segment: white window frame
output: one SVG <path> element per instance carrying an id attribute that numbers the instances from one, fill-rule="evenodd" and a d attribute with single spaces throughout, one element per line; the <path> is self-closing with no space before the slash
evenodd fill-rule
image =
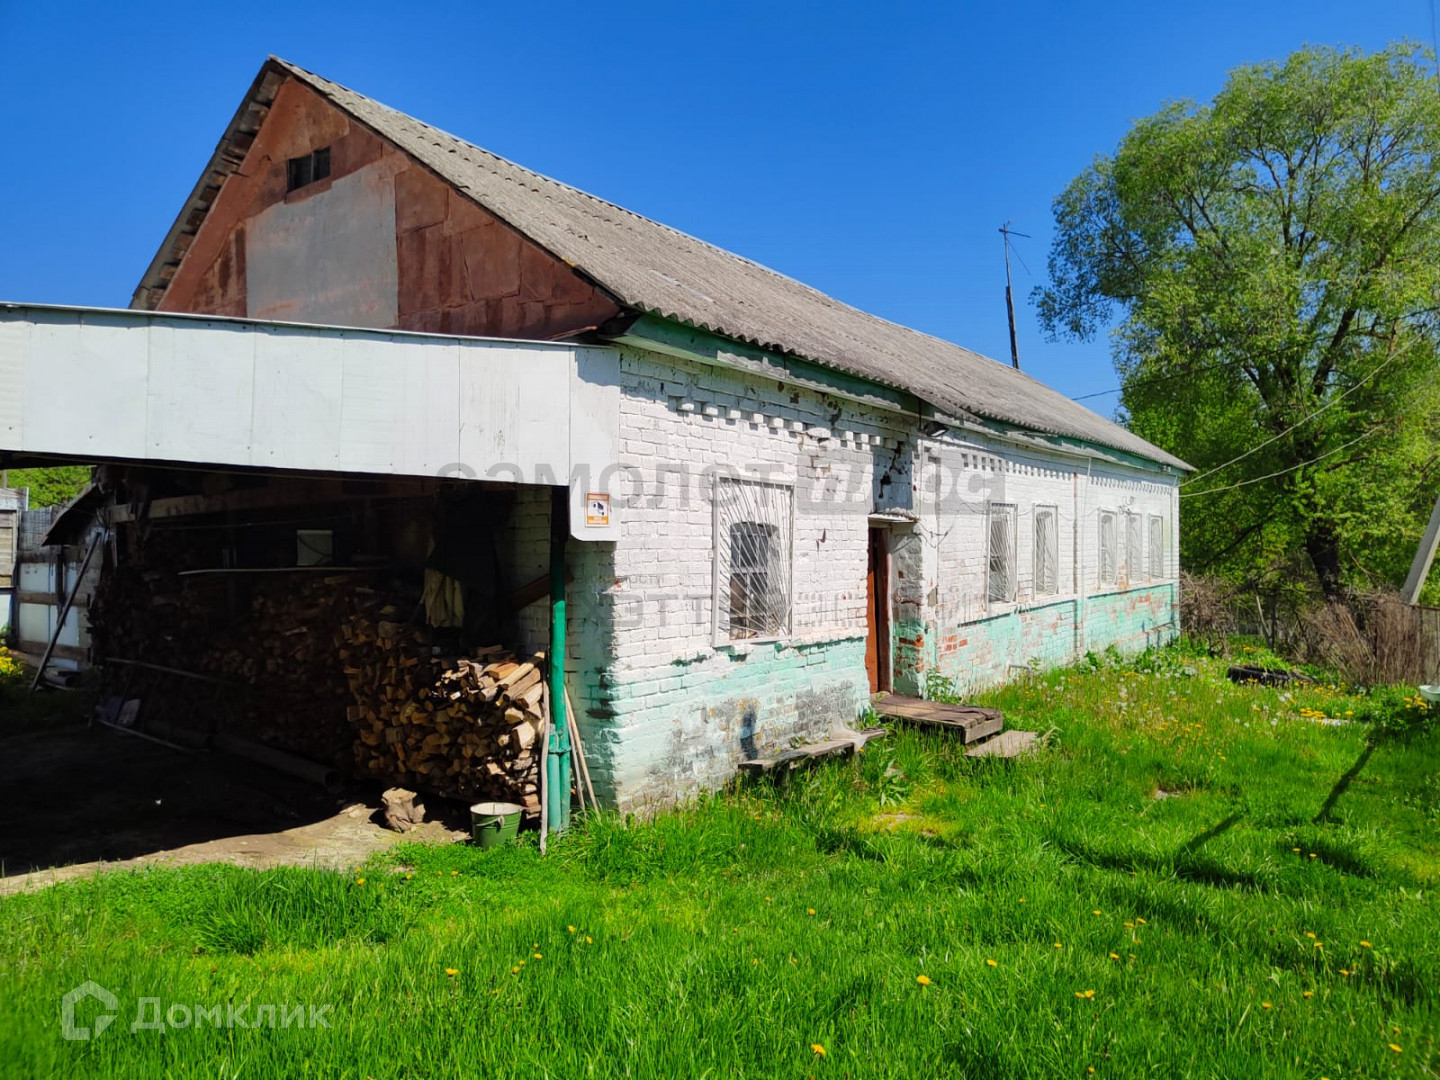
<path id="1" fill-rule="evenodd" d="M 1051 504 L 1038 504 L 1033 508 L 1034 519 L 1032 525 L 1032 555 L 1033 591 L 1036 597 L 1046 597 L 1060 595 L 1060 585 L 1059 514 L 1057 505 Z M 1052 558 L 1052 578 L 1048 589 L 1042 587 L 1044 572 L 1041 561 L 1040 523 L 1042 515 L 1050 515 L 1050 535 L 1049 540 Z"/>
<path id="2" fill-rule="evenodd" d="M 745 646 L 787 639 L 793 634 L 795 565 L 795 503 L 793 483 L 736 476 L 716 476 L 712 490 L 712 640 L 717 647 L 731 645 Z M 734 635 L 730 623 L 730 598 L 732 586 L 730 559 L 730 539 L 734 527 L 754 523 L 774 530 L 780 546 L 775 562 L 786 578 L 779 589 L 780 614 L 769 633 Z"/>
<path id="3" fill-rule="evenodd" d="M 1166 541 L 1166 525 L 1165 516 L 1151 513 L 1148 517 L 1149 543 L 1149 553 L 1147 563 L 1148 576 L 1152 580 L 1159 581 L 1167 578 L 1168 545 Z"/>
<path id="4" fill-rule="evenodd" d="M 1119 581 L 1119 555 L 1118 514 L 1115 510 L 1100 509 L 1097 518 L 1097 580 L 1100 587 L 1116 587 Z M 1108 519 L 1110 530 L 1110 544 L 1109 573 L 1107 579 L 1106 564 L 1106 525 Z"/>
<path id="5" fill-rule="evenodd" d="M 985 544 L 985 576 L 987 605 L 1009 604 L 1014 602 L 1017 594 L 1018 562 L 1018 507 L 1015 503 L 993 502 L 987 501 L 986 507 Z M 1008 551 L 1002 553 L 1002 557 L 1006 559 L 1008 572 L 1003 596 L 996 596 L 994 591 L 995 577 L 993 565 L 994 557 L 994 527 L 998 519 L 1007 521 Z"/>
<path id="6" fill-rule="evenodd" d="M 1134 510 L 1126 510 L 1125 515 L 1125 534 L 1124 541 L 1126 573 L 1125 578 L 1127 586 L 1131 587 L 1143 580 L 1145 567 L 1145 551 L 1144 518 Z"/>

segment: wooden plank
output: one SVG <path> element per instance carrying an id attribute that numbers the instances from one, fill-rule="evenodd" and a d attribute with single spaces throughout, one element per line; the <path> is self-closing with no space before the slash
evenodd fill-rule
<path id="1" fill-rule="evenodd" d="M 1415 605 L 1424 586 L 1440 543 L 1440 496 L 1436 501 L 1425 532 L 1404 585 L 1401 590 L 1402 598 L 1408 603 Z"/>
<path id="2" fill-rule="evenodd" d="M 762 758 L 739 762 L 738 769 L 750 775 L 759 775 L 776 770 L 790 771 L 807 762 L 833 756 L 841 756 L 859 751 L 871 740 L 884 737 L 888 732 L 883 728 L 870 728 L 843 737 L 810 744 L 789 750 L 770 758 Z"/>
<path id="3" fill-rule="evenodd" d="M 1005 724 L 1001 710 L 969 705 L 957 705 L 887 694 L 878 698 L 873 707 L 881 717 L 924 726 L 936 727 L 957 732 L 963 743 L 969 744 L 1000 732 Z"/>

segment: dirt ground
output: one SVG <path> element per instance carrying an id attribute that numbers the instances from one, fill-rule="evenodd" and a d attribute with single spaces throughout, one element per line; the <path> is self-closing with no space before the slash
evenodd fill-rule
<path id="1" fill-rule="evenodd" d="M 350 867 L 401 838 L 379 824 L 379 789 L 357 787 L 336 795 L 318 786 L 247 761 L 208 751 L 183 752 L 76 718 L 34 720 L 8 717 L 0 710 L 0 787 L 10 812 L 0 842 L 0 895 L 113 868 L 223 861 L 256 868 L 292 864 Z M 443 842 L 464 836 L 459 807 L 426 804 L 439 818 L 406 837 Z"/>

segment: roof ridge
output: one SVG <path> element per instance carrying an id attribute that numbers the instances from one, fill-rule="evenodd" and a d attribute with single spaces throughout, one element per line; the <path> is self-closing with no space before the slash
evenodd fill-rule
<path id="1" fill-rule="evenodd" d="M 803 281 L 747 256 L 722 247 L 697 236 L 623 206 L 608 199 L 515 162 L 495 152 L 374 98 L 277 57 L 271 57 L 281 65 L 311 82 L 334 88 L 363 99 L 372 105 L 480 153 L 498 163 L 616 211 L 627 217 L 664 230 L 676 236 L 727 257 L 742 261 L 760 270 L 805 289 L 830 302 L 908 331 L 937 339 L 958 348 L 964 347 L 873 314 L 830 295 Z M 517 182 L 512 178 L 490 169 L 506 181 Z"/>

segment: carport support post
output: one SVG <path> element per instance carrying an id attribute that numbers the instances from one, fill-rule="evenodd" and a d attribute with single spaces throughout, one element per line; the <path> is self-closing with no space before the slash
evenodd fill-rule
<path id="1" fill-rule="evenodd" d="M 553 487 L 552 492 L 550 550 L 551 637 L 549 679 L 550 722 L 546 782 L 547 813 L 551 831 L 560 831 L 568 827 L 570 815 L 571 764 L 564 677 L 566 656 L 566 543 L 569 531 L 569 490 L 564 487 Z"/>

